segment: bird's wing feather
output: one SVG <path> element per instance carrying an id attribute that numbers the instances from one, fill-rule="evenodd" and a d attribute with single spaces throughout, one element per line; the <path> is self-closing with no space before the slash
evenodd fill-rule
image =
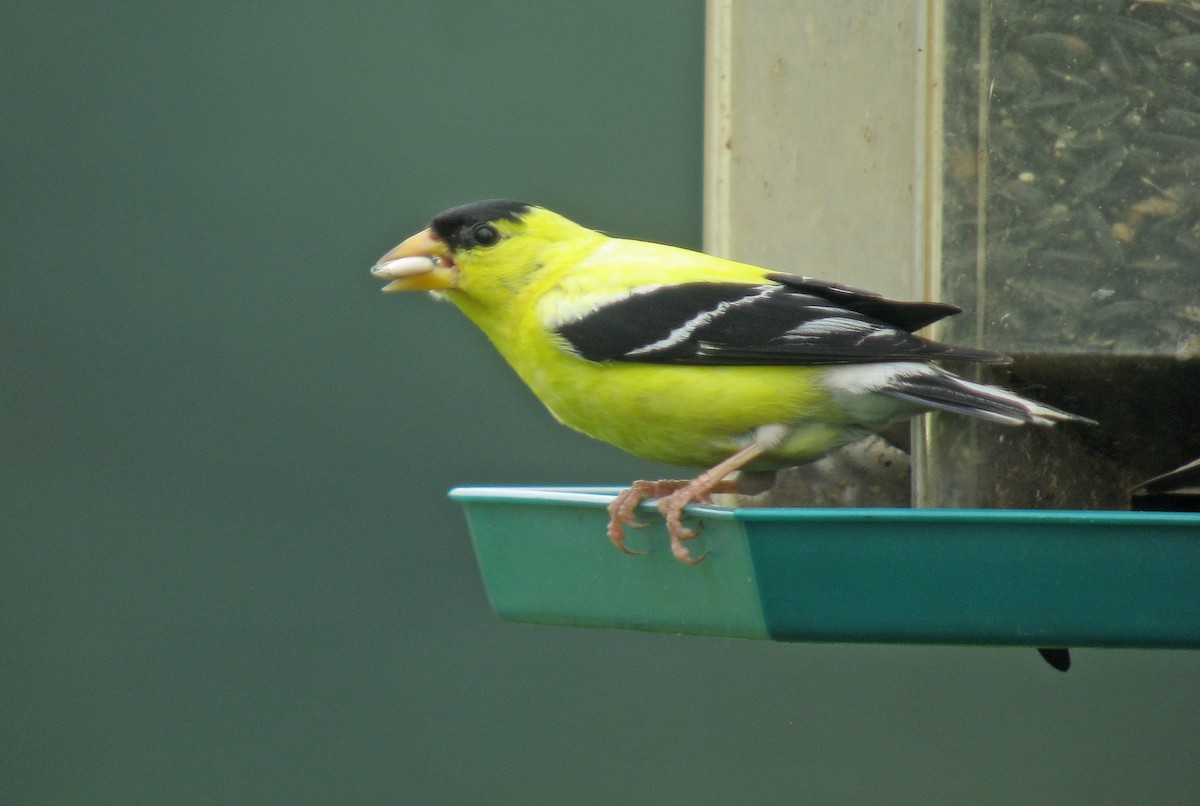
<path id="1" fill-rule="evenodd" d="M 947 303 L 915 301 L 900 301 L 888 299 L 877 293 L 815 278 L 781 273 L 767 274 L 767 279 L 824 299 L 887 324 L 912 332 L 954 314 L 961 313 L 962 309 Z"/>
<path id="2" fill-rule="evenodd" d="M 700 365 L 816 365 L 944 358 L 999 363 L 1006 358 L 993 352 L 940 344 L 909 333 L 916 321 L 931 321 L 953 312 L 931 303 L 899 303 L 856 289 L 789 276 L 789 282 L 744 283 L 738 282 L 691 282 L 644 286 L 590 308 L 577 309 L 577 315 L 551 325 L 570 351 L 587 360 Z M 875 311 L 888 316 L 888 321 L 870 313 Z"/>

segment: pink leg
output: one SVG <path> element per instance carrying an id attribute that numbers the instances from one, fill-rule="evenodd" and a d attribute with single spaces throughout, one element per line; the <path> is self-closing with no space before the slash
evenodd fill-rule
<path id="1" fill-rule="evenodd" d="M 675 559 L 688 564 L 697 564 L 705 559 L 708 552 L 694 559 L 683 542 L 696 538 L 696 531 L 683 526 L 681 519 L 684 508 L 692 502 L 708 502 L 714 492 L 736 491 L 736 483 L 724 481 L 725 477 L 759 456 L 766 450 L 759 442 L 754 442 L 659 500 L 657 506 L 665 518 L 671 542 L 671 549 Z"/>

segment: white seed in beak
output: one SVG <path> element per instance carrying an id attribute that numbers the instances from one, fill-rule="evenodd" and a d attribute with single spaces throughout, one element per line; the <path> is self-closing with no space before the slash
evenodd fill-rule
<path id="1" fill-rule="evenodd" d="M 382 261 L 374 265 L 371 270 L 372 275 L 382 280 L 392 280 L 428 272 L 438 267 L 437 261 L 432 256 L 416 256 L 395 259 L 387 261 Z"/>

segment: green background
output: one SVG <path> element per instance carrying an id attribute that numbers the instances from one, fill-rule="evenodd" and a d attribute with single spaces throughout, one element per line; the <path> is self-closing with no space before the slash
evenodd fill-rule
<path id="1" fill-rule="evenodd" d="M 1188 802 L 1200 797 L 1200 655 L 1182 652 L 1079 651 L 1071 674 L 1053 673 L 1032 651 L 795 645 L 503 624 L 488 612 L 461 513 L 444 495 L 453 485 L 614 483 L 665 472 L 558 427 L 455 310 L 421 297 L 384 297 L 366 271 L 377 257 L 446 206 L 495 195 L 539 202 L 607 232 L 699 246 L 704 18 L 700 3 L 417 2 L 305 3 L 7 3 L 0 17 L 3 380 L 0 394 L 0 803 L 391 803 Z"/>

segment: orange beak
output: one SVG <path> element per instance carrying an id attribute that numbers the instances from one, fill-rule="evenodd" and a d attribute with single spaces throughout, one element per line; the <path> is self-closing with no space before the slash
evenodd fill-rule
<path id="1" fill-rule="evenodd" d="M 385 292 L 414 291 L 433 291 L 454 288 L 456 283 L 456 271 L 445 244 L 431 229 L 425 229 L 407 239 L 386 254 L 372 267 L 371 272 L 376 278 L 391 281 L 381 289 Z"/>

